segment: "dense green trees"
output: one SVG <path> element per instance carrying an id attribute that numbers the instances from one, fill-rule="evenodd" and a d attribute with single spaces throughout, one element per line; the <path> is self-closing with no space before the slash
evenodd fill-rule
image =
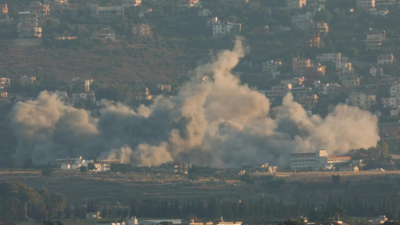
<path id="1" fill-rule="evenodd" d="M 7 224 L 11 224 L 15 221 L 27 220 L 29 218 L 40 221 L 40 220 L 57 218 L 62 216 L 65 206 L 65 196 L 58 194 L 50 194 L 47 189 L 42 189 L 39 193 L 19 181 L 12 181 L 0 184 L 0 214 L 3 221 Z"/>

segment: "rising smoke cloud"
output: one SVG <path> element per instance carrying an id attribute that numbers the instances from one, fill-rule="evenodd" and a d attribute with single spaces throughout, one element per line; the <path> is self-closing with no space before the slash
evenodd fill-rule
<path id="1" fill-rule="evenodd" d="M 333 112 L 324 119 L 316 115 L 308 116 L 300 104 L 293 101 L 293 96 L 289 93 L 283 100 L 282 106 L 271 109 L 269 99 L 262 94 L 251 89 L 246 85 L 241 85 L 239 79 L 230 72 L 248 50 L 242 46 L 242 40 L 238 38 L 232 51 L 227 50 L 220 53 L 215 61 L 198 67 L 193 71 L 195 75 L 188 83 L 184 84 L 178 94 L 168 99 L 157 98 L 150 107 L 141 106 L 136 112 L 121 104 L 107 108 L 98 119 L 90 117 L 84 110 L 66 106 L 53 94 L 42 91 L 36 100 L 16 103 L 10 116 L 10 125 L 18 139 L 16 158 L 21 161 L 31 157 L 36 164 L 52 162 L 55 158 L 83 156 L 88 157 L 104 156 L 113 159 L 117 159 L 122 163 L 131 163 L 135 165 L 157 165 L 172 160 L 219 167 L 236 167 L 241 165 L 267 162 L 281 166 L 287 165 L 289 154 L 296 152 L 310 152 L 320 149 L 325 149 L 331 154 L 343 154 L 352 149 L 365 148 L 376 145 L 379 140 L 377 122 L 377 118 L 366 111 L 345 105 L 338 105 Z M 203 76 L 209 76 L 207 83 L 202 80 Z"/>

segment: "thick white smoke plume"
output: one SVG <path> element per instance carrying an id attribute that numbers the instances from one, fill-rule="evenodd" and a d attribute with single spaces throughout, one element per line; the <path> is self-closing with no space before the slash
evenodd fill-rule
<path id="1" fill-rule="evenodd" d="M 110 107 L 104 111 L 99 119 L 92 118 L 83 110 L 63 105 L 55 96 L 43 91 L 36 100 L 18 103 L 14 106 L 10 119 L 10 123 L 18 139 L 16 157 L 21 161 L 31 157 L 35 163 L 50 163 L 56 158 L 81 156 L 88 157 L 104 156 L 117 159 L 124 163 L 131 163 L 135 165 L 157 165 L 171 160 L 194 163 L 200 165 L 235 167 L 240 165 L 267 162 L 277 165 L 287 165 L 289 154 L 295 152 L 312 152 L 318 149 L 326 149 L 331 154 L 342 154 L 352 149 L 367 148 L 376 144 L 379 139 L 376 117 L 365 111 L 345 105 L 340 105 L 324 119 L 318 116 L 308 116 L 299 103 L 294 102 L 291 93 L 284 98 L 282 106 L 270 110 L 270 101 L 264 95 L 243 85 L 231 72 L 245 53 L 241 40 L 237 40 L 233 51 L 223 51 L 214 62 L 201 66 L 194 70 L 196 76 L 182 87 L 178 95 L 167 99 L 158 98 L 150 107 L 143 106 L 136 112 L 122 105 Z M 206 83 L 201 79 L 205 76 L 211 77 Z"/>

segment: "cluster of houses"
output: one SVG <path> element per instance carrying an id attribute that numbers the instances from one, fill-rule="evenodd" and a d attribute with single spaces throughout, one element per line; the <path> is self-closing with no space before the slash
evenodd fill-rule
<path id="1" fill-rule="evenodd" d="M 86 160 L 84 159 L 80 156 L 81 157 L 75 158 L 56 159 L 56 163 L 60 166 L 61 170 L 68 170 L 75 171 L 80 169 L 81 167 L 85 167 L 89 169 L 89 164 L 91 164 L 95 167 L 90 170 L 93 172 L 105 172 L 110 171 L 110 163 L 114 163 L 118 162 L 114 160 L 110 160 L 98 159 L 96 163 L 94 160 Z"/>

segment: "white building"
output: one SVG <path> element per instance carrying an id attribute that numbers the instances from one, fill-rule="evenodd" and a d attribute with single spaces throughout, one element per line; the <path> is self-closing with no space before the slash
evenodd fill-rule
<path id="1" fill-rule="evenodd" d="M 369 109 L 373 106 L 376 105 L 376 95 L 369 95 L 362 93 L 351 93 L 347 99 L 346 97 L 345 103 L 349 105 L 357 106 L 363 109 Z"/>
<path id="2" fill-rule="evenodd" d="M 278 61 L 274 61 L 273 60 L 269 61 L 263 62 L 263 67 L 262 72 L 267 74 L 272 75 L 273 78 L 275 78 L 280 75 L 280 72 L 277 70 L 282 66 L 282 62 Z"/>
<path id="3" fill-rule="evenodd" d="M 394 83 L 396 84 L 391 85 L 390 89 L 390 93 L 391 97 L 398 97 L 399 99 L 400 95 L 400 83 Z"/>
<path id="4" fill-rule="evenodd" d="M 353 71 L 352 64 L 350 63 L 336 62 L 336 71 L 338 75 L 344 75 L 353 73 Z"/>
<path id="5" fill-rule="evenodd" d="M 96 168 L 96 170 L 94 171 L 99 172 L 105 172 L 110 171 L 110 164 L 108 163 L 94 163 L 94 165 Z"/>
<path id="6" fill-rule="evenodd" d="M 353 172 L 357 172 L 359 171 L 359 167 L 357 166 L 349 165 L 347 166 L 340 166 L 339 171 L 344 171 Z"/>
<path id="7" fill-rule="evenodd" d="M 328 152 L 325 150 L 318 150 L 314 153 L 296 153 L 290 154 L 290 167 L 293 168 L 299 169 L 312 168 L 323 168 L 330 167 L 334 166 L 338 164 L 345 164 L 351 162 L 351 157 L 349 156 L 331 157 L 328 156 Z"/>
<path id="8" fill-rule="evenodd" d="M 60 164 L 61 164 L 61 169 L 64 170 L 76 170 L 83 166 L 86 167 L 87 167 L 89 163 L 94 163 L 94 160 L 87 160 L 83 159 L 81 156 L 78 158 L 74 158 L 60 159 L 56 159 L 56 162 Z"/>
<path id="9" fill-rule="evenodd" d="M 396 97 L 391 97 L 387 98 L 381 98 L 381 102 L 384 108 L 398 108 L 400 104 L 400 98 Z"/>
<path id="10" fill-rule="evenodd" d="M 182 219 L 163 219 L 159 220 L 141 220 L 137 223 L 140 225 L 157 225 L 161 223 L 162 222 L 172 223 L 174 225 L 178 225 L 182 224 Z"/>
<path id="11" fill-rule="evenodd" d="M 341 62 L 341 53 L 324 53 L 320 54 L 317 54 L 317 58 L 316 56 L 317 61 L 326 62 L 332 62 L 336 63 Z"/>
<path id="12" fill-rule="evenodd" d="M 227 22 L 221 23 L 217 17 L 214 17 L 213 19 L 212 17 L 213 36 L 214 38 L 226 36 L 224 35 L 230 35 L 239 34 L 241 31 L 241 24 L 239 23 L 235 23 Z"/>
<path id="13" fill-rule="evenodd" d="M 208 9 L 202 9 L 198 12 L 198 16 L 202 17 L 211 16 L 212 12 Z"/>
<path id="14" fill-rule="evenodd" d="M 370 70 L 370 74 L 375 77 L 376 76 L 383 76 L 384 74 L 383 70 L 382 68 L 378 68 L 372 67 Z"/>
<path id="15" fill-rule="evenodd" d="M 87 93 L 73 93 L 72 100 L 73 100 L 73 104 L 74 104 L 80 101 L 81 100 L 96 102 L 95 93 L 93 92 L 89 92 Z"/>
<path id="16" fill-rule="evenodd" d="M 375 0 L 357 0 L 356 3 L 356 8 L 359 9 L 366 10 L 370 10 L 374 8 L 375 8 Z"/>
<path id="17" fill-rule="evenodd" d="M 297 9 L 305 7 L 307 2 L 306 0 L 286 0 L 286 5 L 288 9 Z"/>
<path id="18" fill-rule="evenodd" d="M 378 65 L 387 64 L 392 64 L 394 62 L 394 58 L 393 54 L 385 54 L 378 56 L 378 60 L 377 61 Z"/>

